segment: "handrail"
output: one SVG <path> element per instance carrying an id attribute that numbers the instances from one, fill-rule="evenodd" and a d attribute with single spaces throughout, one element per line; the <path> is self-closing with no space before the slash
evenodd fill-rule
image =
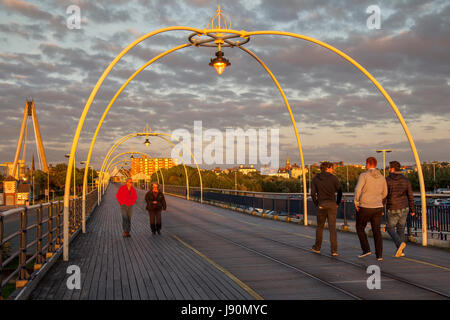
<path id="1" fill-rule="evenodd" d="M 62 249 L 63 235 L 63 200 L 58 200 L 40 204 L 15 208 L 0 213 L 0 298 L 5 286 L 9 284 L 15 284 L 16 289 L 24 287 L 32 276 L 33 273 L 41 268 L 56 253 Z M 70 234 L 72 235 L 78 231 L 81 227 L 81 196 L 70 200 Z M 88 208 L 90 213 L 97 204 L 97 192 L 94 188 L 87 196 Z M 13 247 L 12 252 L 5 256 L 5 247 L 6 243 Z M 18 220 L 11 221 L 7 218 L 18 215 Z M 17 267 L 8 267 L 12 264 L 17 264 Z"/>
<path id="2" fill-rule="evenodd" d="M 267 194 L 276 195 L 301 195 L 305 194 L 302 192 L 296 193 L 264 192 L 255 191 L 241 190 L 231 189 L 209 188 L 203 188 L 204 191 L 212 190 L 213 191 L 223 191 L 236 193 L 243 193 L 260 194 L 269 195 Z M 450 198 L 450 194 L 426 194 L 426 197 L 435 198 Z M 354 193 L 352 192 L 343 192 L 343 195 L 350 196 L 354 195 Z M 166 185 L 166 187 L 182 187 L 184 186 L 178 185 Z M 419 197 L 422 195 L 419 193 L 413 193 L 414 197 Z M 201 189 L 198 187 L 189 187 L 192 189 Z M 307 194 L 310 195 L 309 191 Z"/>

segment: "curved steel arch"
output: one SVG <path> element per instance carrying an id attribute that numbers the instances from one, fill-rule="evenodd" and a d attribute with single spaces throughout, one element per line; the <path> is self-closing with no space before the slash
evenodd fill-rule
<path id="1" fill-rule="evenodd" d="M 105 170 L 105 175 L 108 175 L 108 180 L 110 177 L 110 171 L 113 167 L 119 163 L 129 162 L 131 160 L 119 160 L 115 162 L 112 162 L 115 160 L 111 160 L 111 162 L 110 162 Z M 150 157 L 150 155 L 146 153 L 142 152 L 125 152 L 120 154 L 119 154 L 115 159 L 119 156 L 121 156 L 127 154 L 141 154 Z M 158 168 L 158 171 L 155 172 L 157 176 L 158 182 L 159 184 L 159 179 L 158 172 L 159 171 L 160 172 L 163 184 L 163 193 L 164 191 L 164 179 L 161 168 Z"/>
<path id="2" fill-rule="evenodd" d="M 146 153 L 137 151 L 133 152 L 124 152 L 120 153 L 113 158 L 107 165 L 104 171 L 104 173 L 109 172 L 110 168 L 116 163 L 112 162 L 118 158 L 118 157 L 129 154 L 136 154 L 145 155 L 149 157 L 150 157 L 150 155 Z M 129 161 L 131 160 L 127 160 L 125 161 Z M 121 161 L 123 160 L 118 160 Z"/>
<path id="3" fill-rule="evenodd" d="M 156 132 L 147 132 L 143 133 L 136 133 L 130 134 L 118 140 L 110 149 L 108 153 L 103 162 L 100 173 L 99 180 L 101 179 L 101 175 L 107 161 L 109 161 L 109 158 L 116 149 L 124 142 L 129 139 L 133 137 L 140 136 L 155 136 L 160 138 L 166 141 L 174 147 L 175 145 L 168 139 L 165 137 L 169 137 L 180 143 L 184 149 L 190 152 L 191 156 L 194 161 L 196 165 L 199 176 L 200 182 L 201 193 L 200 198 L 200 202 L 202 202 L 203 197 L 203 186 L 201 172 L 195 157 L 192 153 L 184 144 L 184 143 L 169 134 Z M 183 159 L 179 152 L 179 156 L 184 166 L 186 176 L 188 176 L 185 164 Z M 187 198 L 189 201 L 189 180 L 187 180 Z M 101 195 L 101 191 L 99 194 L 99 200 Z M 101 187 L 99 184 L 99 191 Z"/>
<path id="4" fill-rule="evenodd" d="M 237 34 L 244 38 L 254 35 L 275 35 L 288 36 L 312 42 L 330 50 L 347 60 L 355 66 L 373 82 L 386 99 L 396 114 L 406 134 L 415 158 L 416 163 L 418 170 L 422 202 L 422 210 L 426 212 L 425 188 L 423 179 L 423 175 L 419 157 L 415 145 L 408 128 L 401 114 L 393 101 L 384 89 L 370 73 L 353 59 L 341 51 L 325 43 L 313 38 L 294 33 L 277 31 L 257 31 L 251 32 L 226 29 L 205 29 L 201 30 L 196 28 L 174 26 L 153 31 L 137 39 L 123 50 L 110 64 L 105 70 L 97 82 L 89 97 L 79 121 L 73 141 L 67 170 L 64 203 L 64 260 L 68 261 L 68 227 L 69 199 L 68 187 L 70 189 L 71 175 L 71 169 L 74 163 L 74 158 L 80 134 L 88 111 L 99 89 L 112 69 L 122 57 L 140 42 L 157 34 L 169 31 L 177 30 L 192 31 L 200 35 L 206 35 L 209 33 L 218 33 L 225 32 L 231 34 Z M 427 235 L 426 214 L 422 216 L 422 226 L 423 231 L 422 240 L 423 245 L 427 246 Z"/>
<path id="5" fill-rule="evenodd" d="M 130 161 L 125 159 L 124 159 L 120 159 L 122 160 L 119 160 L 111 164 L 111 168 L 118 165 L 120 163 L 125 163 Z"/>
<path id="6" fill-rule="evenodd" d="M 314 38 L 294 33 L 277 31 L 256 31 L 252 32 L 246 32 L 246 36 L 259 35 L 278 35 L 292 37 L 308 41 L 321 46 L 335 53 L 349 62 L 365 75 L 377 88 L 387 101 L 397 117 L 402 126 L 409 143 L 414 156 L 418 172 L 421 196 L 422 210 L 422 221 L 422 245 L 427 247 L 427 209 L 424 179 L 420 159 L 415 144 L 408 127 L 398 108 L 391 97 L 376 79 L 362 66 L 355 60 L 340 50 L 326 43 Z"/>
<path id="7" fill-rule="evenodd" d="M 166 51 L 163 53 L 158 55 L 145 64 L 134 73 L 121 87 L 116 93 L 108 105 L 103 114 L 98 124 L 92 139 L 87 158 L 85 162 L 89 165 L 96 140 L 104 120 L 112 105 L 117 98 L 124 89 L 133 78 L 148 66 L 155 61 L 170 53 L 174 51 L 191 45 L 189 44 L 183 44 L 185 45 L 178 46 Z M 88 171 L 85 171 L 83 182 L 83 191 L 84 189 L 83 195 L 87 194 L 85 193 L 85 182 L 87 185 L 87 175 Z"/>
<path id="8" fill-rule="evenodd" d="M 307 216 L 307 199 L 306 176 L 303 153 L 300 138 L 294 117 L 292 111 L 285 94 L 277 80 L 270 70 L 254 53 L 247 49 L 240 46 L 238 47 L 248 53 L 260 63 L 272 79 L 277 87 L 284 101 L 292 122 L 297 141 L 301 160 L 302 172 L 304 208 L 304 225 L 307 225 L 308 221 Z M 135 77 L 141 72 L 151 65 L 152 63 L 157 61 L 168 54 L 180 49 L 192 46 L 193 43 L 189 44 L 185 44 L 174 47 L 162 53 L 151 59 L 142 66 L 127 79 L 110 101 L 101 118 L 98 124 L 91 143 L 86 163 L 89 163 L 98 133 L 108 112 L 120 94 Z M 201 41 L 194 44 L 196 45 L 212 41 L 211 39 L 206 41 Z M 200 200 L 202 203 L 202 197 L 203 189 L 201 185 L 201 195 Z M 85 169 L 85 178 L 87 184 L 87 172 Z M 99 193 L 98 201 L 100 202 L 101 197 L 101 193 Z M 228 43 L 230 41 L 226 40 L 224 41 Z M 230 43 L 231 46 L 236 44 Z M 196 163 L 198 171 L 198 164 Z M 199 172 L 200 178 L 201 180 L 201 176 Z M 192 151 L 191 156 L 193 157 Z M 85 192 L 83 194 L 85 197 Z"/>

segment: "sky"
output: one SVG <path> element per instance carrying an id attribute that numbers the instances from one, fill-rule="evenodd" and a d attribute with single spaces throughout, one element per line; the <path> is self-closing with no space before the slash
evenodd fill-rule
<path id="1" fill-rule="evenodd" d="M 313 37 L 334 46 L 356 60 L 373 75 L 386 90 L 400 110 L 416 143 L 421 161 L 450 161 L 450 2 L 446 0 L 399 0 L 393 1 L 329 0 L 227 1 L 185 0 L 97 0 L 44 0 L 40 1 L 0 0 L 0 162 L 13 161 L 26 98 L 34 99 L 48 163 L 65 162 L 64 154 L 69 152 L 78 122 L 91 91 L 107 66 L 123 49 L 136 39 L 156 29 L 171 26 L 186 26 L 204 29 L 215 14 L 219 2 L 224 14 L 229 16 L 234 30 L 282 30 Z M 300 161 L 298 149 L 291 120 L 279 92 L 266 72 L 253 58 L 237 48 L 223 48 L 225 56 L 232 64 L 220 77 L 208 64 L 217 49 L 201 47 L 189 47 L 166 56 L 139 74 L 121 94 L 107 116 L 95 145 L 92 161 L 95 167 L 99 167 L 107 151 L 116 140 L 129 133 L 142 132 L 148 123 L 153 132 L 170 133 L 177 129 L 185 129 L 193 133 L 194 121 L 202 121 L 204 129 L 217 129 L 223 132 L 228 128 L 277 128 L 281 131 L 279 152 L 281 165 L 288 154 L 292 164 Z M 387 160 L 397 160 L 404 164 L 413 164 L 414 160 L 408 141 L 398 119 L 386 100 L 372 83 L 352 65 L 331 51 L 309 42 L 293 38 L 264 35 L 251 37 L 245 47 L 256 53 L 273 72 L 286 93 L 299 131 L 306 164 L 327 160 L 361 164 L 369 156 L 381 157 L 375 149 L 392 148 Z M 111 98 L 134 71 L 156 55 L 174 46 L 188 42 L 189 31 L 171 31 L 145 40 L 135 47 L 115 66 L 99 91 L 87 116 L 76 155 L 77 161 L 85 159 L 97 124 Z M 171 146 L 157 139 L 146 149 L 142 139 L 135 138 L 122 145 L 117 151 L 143 151 L 155 156 L 171 156 Z M 367 22 L 371 15 L 365 11 L 373 4 L 380 8 L 380 29 L 368 29 Z M 81 17 L 80 29 L 70 29 L 67 24 L 72 12 L 66 13 L 70 5 L 79 6 Z M 33 133 L 29 128 L 27 155 L 28 161 L 36 151 Z M 203 167 L 227 166 L 218 164 Z"/>

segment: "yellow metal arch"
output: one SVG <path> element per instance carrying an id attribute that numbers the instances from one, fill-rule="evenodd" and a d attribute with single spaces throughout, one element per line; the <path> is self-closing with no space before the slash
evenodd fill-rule
<path id="1" fill-rule="evenodd" d="M 421 196 L 422 210 L 422 245 L 427 247 L 427 206 L 426 201 L 425 186 L 421 164 L 419 156 L 414 142 L 412 136 L 406 123 L 398 108 L 391 97 L 381 85 L 368 71 L 352 58 L 338 49 L 328 44 L 316 39 L 295 33 L 276 31 L 256 31 L 252 32 L 245 32 L 245 36 L 260 35 L 278 35 L 296 38 L 311 42 L 321 46 L 337 54 L 352 64 L 368 78 L 377 88 L 387 101 L 396 115 L 401 124 L 409 143 L 414 156 L 418 172 Z"/>
<path id="2" fill-rule="evenodd" d="M 168 54 L 177 50 L 192 45 L 190 44 L 183 44 L 185 45 L 178 46 L 164 52 L 158 55 L 154 58 L 149 61 L 136 71 L 121 87 L 116 93 L 111 100 L 104 112 L 99 122 L 92 138 L 86 161 L 87 167 L 88 167 L 91 159 L 94 146 L 98 135 L 105 118 L 110 109 L 117 98 L 120 94 L 125 88 L 131 80 L 152 63 Z M 83 196 L 86 192 L 87 178 L 88 172 L 85 168 L 85 172 L 83 182 Z"/>
<path id="3" fill-rule="evenodd" d="M 111 169 L 115 166 L 116 166 L 121 163 L 125 163 L 130 161 L 129 160 L 123 159 L 121 160 L 119 160 L 115 162 L 112 164 L 111 165 Z"/>
<path id="4" fill-rule="evenodd" d="M 282 88 L 276 78 L 271 71 L 259 57 L 253 52 L 245 47 L 239 46 L 238 48 L 249 54 L 252 57 L 260 63 L 260 64 L 266 71 L 272 79 L 277 87 L 283 99 L 289 114 L 293 126 L 297 141 L 300 156 L 302 172 L 303 188 L 303 194 L 304 216 L 304 226 L 308 225 L 307 202 L 307 191 L 306 176 L 304 158 L 300 138 L 294 117 L 290 106 L 283 89 Z"/>
<path id="5" fill-rule="evenodd" d="M 142 152 L 135 151 L 137 152 L 124 152 L 120 153 L 117 155 L 108 163 L 106 168 L 103 173 L 110 172 L 110 170 L 115 163 L 113 161 L 117 159 L 120 155 L 121 156 L 129 154 L 136 154 L 145 155 L 149 157 L 150 157 L 150 155 L 146 153 Z M 122 161 L 127 161 L 129 162 L 131 160 L 119 160 L 119 162 Z M 116 162 L 118 162 L 117 160 Z"/>
<path id="6" fill-rule="evenodd" d="M 306 177 L 302 147 L 296 123 L 292 111 L 285 94 L 276 78 L 267 66 L 251 51 L 243 47 L 239 46 L 240 49 L 247 53 L 260 63 L 272 79 L 280 92 L 284 101 L 292 122 L 297 141 L 301 160 L 304 198 L 304 225 L 308 225 L 307 210 L 307 198 Z M 121 87 L 115 94 L 109 103 L 102 116 L 98 124 L 96 131 L 92 140 L 88 156 L 89 159 L 93 149 L 97 135 L 110 109 L 120 94 L 126 87 L 137 75 L 148 67 L 154 62 L 155 62 L 166 55 L 177 50 L 191 46 L 191 44 L 182 44 L 184 45 L 177 46 L 166 51 L 153 58 L 147 62 L 128 78 Z M 202 201 L 202 186 L 201 188 L 201 203 Z M 87 181 L 87 170 L 86 173 L 86 183 Z M 229 42 L 226 39 L 225 42 Z"/>
<path id="7" fill-rule="evenodd" d="M 108 180 L 110 176 L 110 170 L 116 165 L 120 163 L 123 163 L 131 161 L 129 160 L 119 160 L 113 163 L 113 160 L 111 160 L 111 161 L 108 165 L 105 171 L 108 176 Z M 157 172 L 156 170 L 155 172 L 157 176 L 158 182 L 159 184 L 159 177 L 158 173 L 159 170 L 159 173 L 161 176 L 161 178 L 163 186 L 163 193 L 165 190 L 165 186 L 164 177 L 161 168 L 158 167 L 158 170 Z M 118 155 L 119 156 L 132 153 L 133 154 L 141 154 L 150 157 L 150 155 L 146 153 L 140 152 L 125 152 Z M 188 181 L 188 177 L 186 174 L 186 180 Z M 188 182 L 187 183 L 188 186 Z"/>
<path id="8" fill-rule="evenodd" d="M 195 157 L 189 149 L 179 140 L 175 138 L 170 134 L 153 132 L 146 132 L 144 133 L 138 133 L 130 134 L 118 140 L 110 149 L 107 155 L 104 160 L 101 168 L 99 181 L 101 179 L 101 175 L 106 163 L 109 159 L 113 152 L 124 142 L 129 139 L 133 137 L 140 136 L 156 136 L 166 141 L 174 147 L 176 146 L 168 139 L 165 137 L 169 137 L 180 143 L 185 150 L 189 151 L 196 165 L 199 176 L 200 181 L 201 195 L 200 200 L 202 203 L 203 195 L 203 186 L 201 172 Z M 179 152 L 178 153 L 180 158 L 183 163 L 185 171 L 186 176 L 188 176 L 186 168 L 184 161 Z M 187 198 L 189 201 L 189 182 L 187 179 Z M 102 186 L 103 185 L 99 184 L 99 191 Z M 99 200 L 101 196 L 101 192 L 99 193 Z"/>
<path id="9" fill-rule="evenodd" d="M 69 208 L 69 191 L 71 179 L 71 170 L 74 163 L 75 153 L 83 125 L 91 105 L 98 91 L 111 70 L 123 56 L 138 44 L 146 39 L 158 34 L 169 31 L 180 30 L 196 32 L 199 36 L 211 33 L 219 33 L 224 32 L 238 35 L 244 38 L 255 35 L 277 35 L 293 37 L 315 43 L 334 52 L 354 65 L 374 83 L 386 99 L 396 114 L 406 134 L 415 158 L 416 163 L 418 170 L 422 202 L 422 211 L 426 213 L 422 215 L 422 227 L 423 231 L 422 242 L 425 247 L 427 243 L 426 203 L 425 196 L 425 189 L 422 170 L 420 160 L 415 145 L 408 128 L 401 114 L 393 101 L 384 89 L 370 73 L 350 57 L 341 51 L 325 43 L 313 38 L 289 32 L 273 31 L 257 31 L 251 32 L 226 29 L 200 29 L 188 27 L 174 26 L 175 27 L 162 28 L 149 33 L 137 39 L 123 50 L 110 64 L 105 70 L 97 82 L 89 97 L 79 121 L 74 137 L 68 164 L 68 168 L 66 176 L 66 180 L 64 200 L 64 249 L 63 257 L 66 262 L 68 259 L 68 240 L 69 232 L 68 228 Z"/>

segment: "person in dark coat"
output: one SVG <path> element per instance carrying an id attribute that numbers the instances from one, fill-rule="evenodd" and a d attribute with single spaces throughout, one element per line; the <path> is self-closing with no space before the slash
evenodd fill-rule
<path id="1" fill-rule="evenodd" d="M 153 235 L 157 232 L 160 236 L 161 224 L 161 211 L 166 209 L 166 203 L 164 195 L 161 191 L 158 183 L 154 182 L 151 185 L 151 190 L 146 194 L 145 199 L 147 204 L 146 208 L 149 213 L 151 230 Z"/>
<path id="2" fill-rule="evenodd" d="M 327 219 L 330 236 L 331 250 L 332 256 L 338 256 L 337 249 L 337 234 L 336 227 L 337 209 L 341 201 L 342 195 L 342 189 L 339 181 L 333 173 L 334 169 L 332 164 L 329 162 L 323 162 L 320 167 L 321 173 L 315 175 L 312 181 L 311 197 L 313 202 L 318 208 L 317 218 L 316 239 L 315 243 L 311 250 L 319 254 L 321 249 L 323 230 Z"/>
<path id="3" fill-rule="evenodd" d="M 415 214 L 414 197 L 410 181 L 405 176 L 401 174 L 401 164 L 397 161 L 391 161 L 389 170 L 390 174 L 386 179 L 388 189 L 388 193 L 386 201 L 387 203 L 387 215 L 388 221 L 387 226 L 387 230 L 396 245 L 397 249 L 394 257 L 399 257 L 404 256 L 403 250 L 406 246 L 405 237 L 405 226 L 408 213 L 413 217 Z"/>

